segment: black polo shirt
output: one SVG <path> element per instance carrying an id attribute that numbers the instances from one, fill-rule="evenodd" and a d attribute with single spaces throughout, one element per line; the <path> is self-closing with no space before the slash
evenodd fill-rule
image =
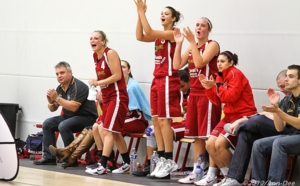
<path id="1" fill-rule="evenodd" d="M 291 116 L 297 117 L 297 119 L 300 115 L 300 96 L 296 97 L 293 96 L 293 94 L 290 95 L 285 97 L 280 103 L 280 109 L 286 113 Z M 300 130 L 299 130 L 292 126 L 287 123 L 286 122 L 286 127 L 288 127 L 292 128 L 291 131 L 291 133 L 295 133 L 299 134 L 300 132 Z"/>
<path id="2" fill-rule="evenodd" d="M 71 111 L 64 108 L 63 109 L 63 115 L 67 118 L 69 118 L 75 116 L 88 116 L 96 120 L 98 116 L 96 105 L 94 101 L 87 100 L 88 95 L 89 93 L 89 89 L 87 85 L 81 81 L 73 77 L 69 85 L 67 90 L 63 89 L 62 85 L 59 85 L 56 90 L 59 96 L 67 100 L 75 102 L 80 105 L 80 106 L 76 112 Z"/>

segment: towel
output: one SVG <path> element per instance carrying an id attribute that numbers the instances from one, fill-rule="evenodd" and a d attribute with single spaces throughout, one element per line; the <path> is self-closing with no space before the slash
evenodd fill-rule
<path id="1" fill-rule="evenodd" d="M 141 87 L 138 82 L 133 79 L 134 78 L 129 78 L 127 86 L 127 90 L 129 98 L 129 110 L 139 110 L 144 113 L 143 114 L 146 120 L 151 121 L 150 106 L 150 104 L 143 91 Z"/>

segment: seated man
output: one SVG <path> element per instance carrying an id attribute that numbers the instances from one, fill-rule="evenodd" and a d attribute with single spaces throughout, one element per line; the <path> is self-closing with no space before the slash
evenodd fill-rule
<path id="1" fill-rule="evenodd" d="M 285 179 L 286 175 L 287 159 L 287 155 L 300 155 L 300 106 L 300 65 L 290 65 L 287 71 L 287 75 L 285 79 L 285 88 L 293 93 L 279 104 L 280 97 L 278 93 L 275 93 L 273 89 L 268 89 L 268 95 L 271 105 L 262 107 L 264 111 L 272 112 L 274 116 L 274 123 L 275 127 L 278 132 L 284 132 L 281 135 L 264 138 L 254 141 L 252 153 L 254 161 L 252 163 L 252 178 L 251 183 L 255 185 L 266 185 L 268 180 L 268 185 L 286 185 Z M 271 154 L 271 158 L 268 176 L 266 178 L 267 168 L 267 156 Z"/>
<path id="2" fill-rule="evenodd" d="M 278 135 L 281 133 L 276 130 L 274 126 L 273 121 L 270 116 L 266 114 L 262 115 L 258 114 L 250 118 L 245 122 L 237 127 L 236 129 L 231 129 L 236 131 L 236 135 L 238 135 L 238 139 L 235 151 L 232 157 L 230 165 L 226 179 L 218 184 L 223 186 L 230 185 L 243 185 L 241 184 L 244 180 L 244 179 L 250 159 L 252 150 L 252 146 L 255 140 L 265 137 L 273 136 Z M 280 91 L 286 95 L 290 95 L 290 91 L 284 90 L 285 84 L 284 80 L 286 76 L 286 70 L 282 70 L 278 75 L 276 79 L 277 86 L 279 87 Z"/>
<path id="3" fill-rule="evenodd" d="M 55 145 L 55 131 L 59 131 L 61 135 L 64 145 L 67 146 L 74 140 L 74 132 L 78 132 L 82 131 L 86 127 L 92 125 L 98 117 L 95 102 L 87 100 L 89 89 L 87 85 L 81 81 L 73 77 L 72 72 L 70 65 L 66 62 L 59 62 L 55 67 L 57 79 L 60 84 L 56 89 L 57 90 L 51 89 L 47 91 L 48 109 L 52 112 L 56 111 L 61 105 L 63 114 L 59 116 L 52 117 L 47 119 L 43 122 L 43 153 L 42 158 L 33 162 L 36 165 L 56 165 L 56 158 L 50 154 L 49 145 Z"/>

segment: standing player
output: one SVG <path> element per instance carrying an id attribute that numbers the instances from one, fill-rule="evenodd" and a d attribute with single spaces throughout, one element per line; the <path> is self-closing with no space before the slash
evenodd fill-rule
<path id="1" fill-rule="evenodd" d="M 217 65 L 217 60 L 220 50 L 219 44 L 215 41 L 207 39 L 212 29 L 212 24 L 208 18 L 202 17 L 197 21 L 195 31 L 197 42 L 195 40 L 194 35 L 189 28 L 184 28 L 182 34 L 177 27 L 174 31 L 174 35 L 176 42 L 176 47 L 174 57 L 174 68 L 179 69 L 188 64 L 190 80 L 190 94 L 188 104 L 186 119 L 186 124 L 185 137 L 195 139 L 194 146 L 194 168 L 192 173 L 183 179 L 178 180 L 179 183 L 193 183 L 196 176 L 195 171 L 197 160 L 200 154 L 206 154 L 205 141 L 209 136 L 211 131 L 218 123 L 221 115 L 221 106 L 212 104 L 206 96 L 205 93 L 205 89 L 198 80 L 198 76 L 201 74 L 207 77 L 214 75 L 218 72 Z M 181 57 L 182 42 L 183 44 L 184 37 L 189 41 L 190 45 Z M 217 170 L 214 167 L 214 162 L 210 160 L 210 166 L 207 174 L 211 174 Z"/>
<path id="2" fill-rule="evenodd" d="M 121 63 L 118 55 L 115 51 L 111 49 L 106 46 L 108 41 L 106 34 L 102 31 L 95 31 L 91 34 L 90 41 L 91 46 L 94 53 L 93 55 L 94 59 L 97 79 L 89 79 L 89 86 L 100 86 L 102 94 L 103 108 L 103 129 L 102 131 L 104 139 L 103 140 L 103 151 L 100 164 L 101 163 L 97 169 L 97 174 L 101 175 L 107 173 L 106 165 L 113 148 L 113 146 L 115 143 L 122 157 L 124 162 L 122 169 L 124 172 L 129 170 L 129 165 L 130 161 L 126 143 L 122 135 L 121 134 L 128 109 L 128 96 L 125 82 L 121 67 Z"/>
<path id="3" fill-rule="evenodd" d="M 136 30 L 136 36 L 137 40 L 145 42 L 155 42 L 155 61 L 154 78 L 152 82 L 151 89 L 150 101 L 152 118 L 158 147 L 158 153 L 161 158 L 151 175 L 160 178 L 165 177 L 171 172 L 177 169 L 177 165 L 173 160 L 173 131 L 170 124 L 170 119 L 172 118 L 181 116 L 180 101 L 180 81 L 178 75 L 178 70 L 173 69 L 172 60 L 175 47 L 174 37 L 172 32 L 174 25 L 180 20 L 180 13 L 173 8 L 168 6 L 164 8 L 161 14 L 161 23 L 164 30 L 160 31 L 152 29 L 148 22 L 145 14 L 147 6 L 146 1 L 140 0 L 135 0 L 138 12 L 138 18 Z"/>

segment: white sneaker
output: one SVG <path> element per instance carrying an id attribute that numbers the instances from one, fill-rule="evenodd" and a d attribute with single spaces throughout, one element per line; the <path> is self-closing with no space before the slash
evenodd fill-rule
<path id="1" fill-rule="evenodd" d="M 200 180 L 196 182 L 194 182 L 195 185 L 202 186 L 213 186 L 213 184 L 217 183 L 217 177 L 215 176 L 211 176 L 208 174 L 204 176 L 203 179 Z"/>
<path id="2" fill-rule="evenodd" d="M 226 177 L 225 177 L 218 183 L 216 183 L 212 186 L 222 186 L 223 182 L 224 184 L 226 180 Z"/>
<path id="3" fill-rule="evenodd" d="M 161 157 L 161 159 L 160 157 L 156 163 L 155 169 L 153 171 L 150 175 L 151 177 L 155 177 L 156 174 L 159 170 L 160 172 L 160 170 L 163 166 L 166 160 L 165 158 Z"/>
<path id="4" fill-rule="evenodd" d="M 99 167 L 100 166 L 102 165 L 99 163 L 96 163 L 86 166 L 86 169 L 95 169 Z"/>
<path id="5" fill-rule="evenodd" d="M 160 178 L 167 176 L 167 175 L 176 170 L 177 170 L 178 166 L 173 160 L 169 159 L 165 161 L 162 168 L 155 174 L 155 177 Z"/>
<path id="6" fill-rule="evenodd" d="M 115 173 L 122 174 L 126 172 L 130 169 L 130 165 L 126 163 L 122 163 L 124 164 L 119 168 L 112 171 L 112 173 Z"/>
<path id="7" fill-rule="evenodd" d="M 194 183 L 195 177 L 196 179 L 196 174 L 193 173 L 195 172 L 191 172 L 189 175 L 184 178 L 178 180 L 179 183 L 184 184 L 189 184 Z"/>
<path id="8" fill-rule="evenodd" d="M 229 178 L 226 178 L 226 181 L 221 185 L 224 186 L 242 186 L 241 182 L 240 184 L 236 179 Z"/>
<path id="9" fill-rule="evenodd" d="M 101 165 L 97 168 L 93 169 L 88 169 L 84 171 L 87 173 L 93 175 L 102 175 L 107 173 L 107 170 L 100 164 Z"/>

